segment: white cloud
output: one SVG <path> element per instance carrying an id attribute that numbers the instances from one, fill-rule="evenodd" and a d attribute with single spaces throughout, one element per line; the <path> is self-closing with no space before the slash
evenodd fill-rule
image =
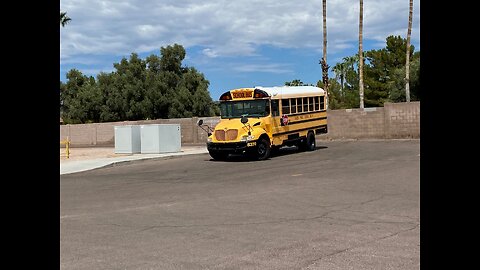
<path id="1" fill-rule="evenodd" d="M 256 72 L 273 73 L 280 74 L 289 73 L 293 73 L 293 70 L 290 69 L 288 65 L 282 64 L 239 64 L 235 66 L 232 69 L 239 72 Z"/>
<path id="2" fill-rule="evenodd" d="M 83 55 L 98 55 L 103 54 L 128 55 L 132 52 L 147 52 L 176 42 L 186 47 L 197 46 L 206 47 L 202 52 L 207 57 L 237 56 L 251 56 L 257 54 L 256 48 L 261 45 L 270 45 L 285 48 L 312 48 L 322 50 L 322 1 L 261 0 L 244 0 L 240 1 L 222 0 L 166 0 L 162 1 L 152 0 L 61 0 L 60 7 L 72 20 L 69 24 L 61 29 L 61 61 L 70 61 Z M 364 2 L 364 39 L 372 39 L 383 43 L 390 34 L 406 36 L 408 19 L 408 1 L 400 0 L 373 0 Z M 358 15 L 359 5 L 357 0 L 329 0 L 327 4 L 328 53 L 344 50 L 358 41 Z M 412 37 L 412 43 L 419 42 L 419 1 L 415 1 Z"/>
<path id="3" fill-rule="evenodd" d="M 218 53 L 216 51 L 209 48 L 202 50 L 202 53 L 208 57 L 213 58 L 218 57 Z"/>

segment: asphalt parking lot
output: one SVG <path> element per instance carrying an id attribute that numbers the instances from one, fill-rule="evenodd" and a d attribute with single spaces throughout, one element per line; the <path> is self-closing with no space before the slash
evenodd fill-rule
<path id="1" fill-rule="evenodd" d="M 420 189 L 420 140 L 368 140 L 363 141 L 317 141 L 317 150 L 312 152 L 297 152 L 295 148 L 287 148 L 265 161 L 250 161 L 237 156 L 225 162 L 211 160 L 209 154 L 202 154 L 143 160 L 60 176 L 60 269 L 420 269 L 420 224 L 419 217 Z"/>

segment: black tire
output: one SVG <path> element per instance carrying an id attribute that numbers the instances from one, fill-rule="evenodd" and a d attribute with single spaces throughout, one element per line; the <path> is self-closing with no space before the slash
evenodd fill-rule
<path id="1" fill-rule="evenodd" d="M 297 146 L 298 146 L 299 151 L 312 151 L 316 149 L 315 135 L 314 134 L 312 131 L 310 131 L 305 138 L 300 141 L 299 142 Z"/>
<path id="2" fill-rule="evenodd" d="M 228 155 L 228 153 L 216 151 L 209 151 L 210 156 L 215 160 L 218 160 L 222 161 L 227 159 Z"/>
<path id="3" fill-rule="evenodd" d="M 314 133 L 311 130 L 307 135 L 305 148 L 307 152 L 308 151 L 314 151 L 316 148 L 316 141 Z"/>
<path id="4" fill-rule="evenodd" d="M 264 160 L 269 158 L 271 150 L 271 148 L 269 140 L 264 138 L 260 138 L 257 142 L 256 146 L 254 149 L 254 151 L 252 151 L 251 156 L 254 160 Z"/>

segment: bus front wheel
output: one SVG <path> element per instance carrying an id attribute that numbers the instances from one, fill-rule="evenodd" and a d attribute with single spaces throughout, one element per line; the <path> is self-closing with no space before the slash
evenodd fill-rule
<path id="1" fill-rule="evenodd" d="M 265 139 L 266 138 L 262 138 L 258 140 L 255 148 L 254 151 L 252 151 L 251 155 L 253 159 L 258 160 L 264 160 L 268 158 L 270 156 L 271 148 L 269 140 Z"/>

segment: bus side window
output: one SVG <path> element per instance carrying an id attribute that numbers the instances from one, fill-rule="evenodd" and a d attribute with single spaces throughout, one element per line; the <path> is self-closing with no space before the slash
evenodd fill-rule
<path id="1" fill-rule="evenodd" d="M 314 97 L 315 103 L 315 109 L 314 107 L 315 111 L 319 111 L 320 110 L 319 107 L 319 96 L 315 96 L 317 97 Z"/>
<path id="2" fill-rule="evenodd" d="M 308 99 L 309 103 L 309 111 L 314 111 L 313 99 L 314 101 L 313 97 L 309 97 Z"/>
<path id="3" fill-rule="evenodd" d="M 324 96 L 320 96 L 320 110 L 324 110 L 325 109 L 324 104 L 325 106 L 324 101 Z"/>
<path id="4" fill-rule="evenodd" d="M 292 115 L 293 113 L 297 113 L 297 109 L 296 100 L 295 98 L 291 98 L 290 100 L 291 104 L 291 111 Z"/>
<path id="5" fill-rule="evenodd" d="M 281 100 L 282 108 L 282 114 L 289 114 L 290 112 L 290 104 L 289 99 L 283 99 Z"/>
<path id="6" fill-rule="evenodd" d="M 278 104 L 278 100 L 271 100 L 271 106 L 272 114 L 273 118 L 275 116 L 279 116 Z"/>
<path id="7" fill-rule="evenodd" d="M 302 98 L 298 98 L 296 99 L 297 103 L 297 113 L 301 113 L 302 111 Z"/>

